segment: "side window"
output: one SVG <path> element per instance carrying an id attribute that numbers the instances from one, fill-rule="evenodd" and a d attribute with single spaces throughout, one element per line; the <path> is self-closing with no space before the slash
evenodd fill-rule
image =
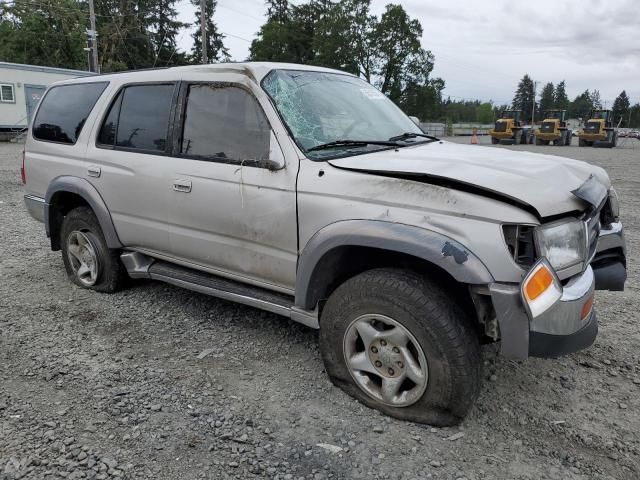
<path id="1" fill-rule="evenodd" d="M 0 102 L 7 103 L 15 103 L 14 87 L 13 84 L 0 84 Z"/>
<path id="2" fill-rule="evenodd" d="M 33 123 L 33 134 L 36 139 L 68 144 L 75 144 L 81 132 L 87 118 L 101 94 L 107 86 L 106 82 L 64 85 L 51 88 L 42 100 L 36 117 Z"/>
<path id="3" fill-rule="evenodd" d="M 112 105 L 107 116 L 104 121 L 98 136 L 98 144 L 113 146 L 115 143 L 118 119 L 122 100 L 123 93 L 121 90 Z"/>
<path id="4" fill-rule="evenodd" d="M 227 159 L 232 161 L 259 160 L 268 160 L 270 143 L 270 126 L 261 108 L 254 97 L 242 88 L 212 84 L 192 84 L 188 89 L 180 153 L 190 157 L 208 159 Z"/>
<path id="5" fill-rule="evenodd" d="M 150 151 L 165 151 L 166 149 L 171 105 L 174 88 L 174 84 L 153 84 L 149 85 L 137 85 L 128 87 L 124 90 L 121 105 L 116 140 L 116 147 L 120 147 Z"/>

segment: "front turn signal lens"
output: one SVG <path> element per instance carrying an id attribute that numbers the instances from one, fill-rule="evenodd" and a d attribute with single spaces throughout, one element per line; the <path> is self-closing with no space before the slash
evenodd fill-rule
<path id="1" fill-rule="evenodd" d="M 562 297 L 562 286 L 550 263 L 546 258 L 542 258 L 534 266 L 525 277 L 521 285 L 521 294 L 525 304 L 532 318 L 535 318 L 547 311 L 550 308 Z"/>
<path id="2" fill-rule="evenodd" d="M 543 264 L 528 278 L 528 280 L 525 285 L 525 294 L 528 300 L 534 300 L 541 296 L 553 283 L 553 275 L 547 266 Z"/>

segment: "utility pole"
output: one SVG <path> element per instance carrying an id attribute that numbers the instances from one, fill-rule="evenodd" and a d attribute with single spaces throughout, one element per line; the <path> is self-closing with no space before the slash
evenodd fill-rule
<path id="1" fill-rule="evenodd" d="M 100 74 L 100 67 L 98 62 L 97 39 L 97 35 L 95 17 L 94 4 L 94 0 L 89 0 L 90 25 L 91 29 L 87 32 L 89 35 L 91 42 L 91 46 L 93 63 L 93 67 L 91 70 L 96 73 Z"/>
<path id="2" fill-rule="evenodd" d="M 533 129 L 535 124 L 535 112 L 536 100 L 536 96 L 537 84 L 540 83 L 536 81 L 535 83 L 534 81 L 534 87 L 532 105 L 532 107 L 531 128 Z"/>
<path id="3" fill-rule="evenodd" d="M 207 19 L 206 10 L 206 0 L 200 0 L 200 6 L 201 10 L 200 14 L 201 28 L 202 64 L 208 64 L 207 47 L 207 26 L 206 17 Z"/>

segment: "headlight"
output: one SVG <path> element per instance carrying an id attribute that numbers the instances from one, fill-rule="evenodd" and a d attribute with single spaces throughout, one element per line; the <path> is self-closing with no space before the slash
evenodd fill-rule
<path id="1" fill-rule="evenodd" d="M 584 261 L 586 254 L 587 243 L 586 240 L 586 228 L 585 223 L 579 220 L 562 220 L 538 226 L 535 233 L 539 255 L 546 258 L 556 271 L 569 267 Z"/>
<path id="2" fill-rule="evenodd" d="M 614 221 L 619 221 L 620 208 L 619 199 L 617 193 L 613 187 L 609 191 L 609 202 L 612 216 Z"/>

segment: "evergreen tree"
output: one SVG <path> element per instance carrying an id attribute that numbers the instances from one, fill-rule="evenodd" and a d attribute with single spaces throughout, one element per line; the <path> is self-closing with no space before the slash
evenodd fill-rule
<path id="1" fill-rule="evenodd" d="M 569 104 L 568 112 L 569 118 L 580 118 L 584 120 L 588 117 L 589 113 L 593 108 L 592 98 L 589 90 L 584 90 L 586 91 L 579 95 Z"/>
<path id="2" fill-rule="evenodd" d="M 267 17 L 268 21 L 273 21 L 279 23 L 286 23 L 289 19 L 289 9 L 288 0 L 266 0 L 267 10 Z"/>
<path id="3" fill-rule="evenodd" d="M 526 73 L 519 83 L 512 102 L 513 108 L 522 111 L 521 116 L 522 121 L 527 122 L 531 120 L 532 112 L 535 96 L 535 86 L 533 80 Z"/>
<path id="4" fill-rule="evenodd" d="M 554 102 L 555 108 L 563 110 L 568 110 L 570 101 L 567 95 L 566 90 L 566 85 L 564 80 L 559 83 L 556 86 L 554 94 Z"/>
<path id="5" fill-rule="evenodd" d="M 205 0 L 206 32 L 207 44 L 204 48 L 206 48 L 208 62 L 211 63 L 230 60 L 230 55 L 227 49 L 224 45 L 224 35 L 218 32 L 217 26 L 213 18 L 217 4 L 217 0 Z M 191 53 L 192 62 L 197 64 L 201 62 L 203 49 L 201 34 L 201 19 L 200 0 L 191 0 L 192 4 L 196 7 L 194 27 L 196 27 L 192 37 L 194 42 Z"/>
<path id="6" fill-rule="evenodd" d="M 546 111 L 552 109 L 556 108 L 555 97 L 555 89 L 553 83 L 549 82 L 543 88 L 541 93 L 540 102 L 539 112 L 537 116 L 538 119 L 543 119 Z"/>
<path id="7" fill-rule="evenodd" d="M 0 60 L 28 64 L 88 70 L 87 56 L 84 50 L 87 38 L 85 31 L 87 26 L 86 15 L 81 4 L 74 0 L 58 0 L 54 2 L 12 2 L 0 3 Z"/>
<path id="8" fill-rule="evenodd" d="M 591 92 L 591 101 L 593 105 L 593 108 L 598 109 L 602 109 L 602 103 L 599 90 L 595 89 Z"/>
<path id="9" fill-rule="evenodd" d="M 618 122 L 622 119 L 620 126 L 627 127 L 629 122 L 629 116 L 630 102 L 625 90 L 623 90 L 618 97 L 614 100 L 612 111 L 613 115 L 613 119 L 614 125 L 618 126 Z"/>
<path id="10" fill-rule="evenodd" d="M 154 66 L 166 66 L 183 65 L 187 63 L 186 55 L 182 52 L 177 52 L 177 36 L 180 30 L 189 25 L 176 20 L 177 14 L 175 7 L 176 0 L 153 0 L 150 4 L 150 14 L 147 18 L 147 25 L 153 29 L 149 34 L 150 39 L 153 45 L 155 53 Z"/>

